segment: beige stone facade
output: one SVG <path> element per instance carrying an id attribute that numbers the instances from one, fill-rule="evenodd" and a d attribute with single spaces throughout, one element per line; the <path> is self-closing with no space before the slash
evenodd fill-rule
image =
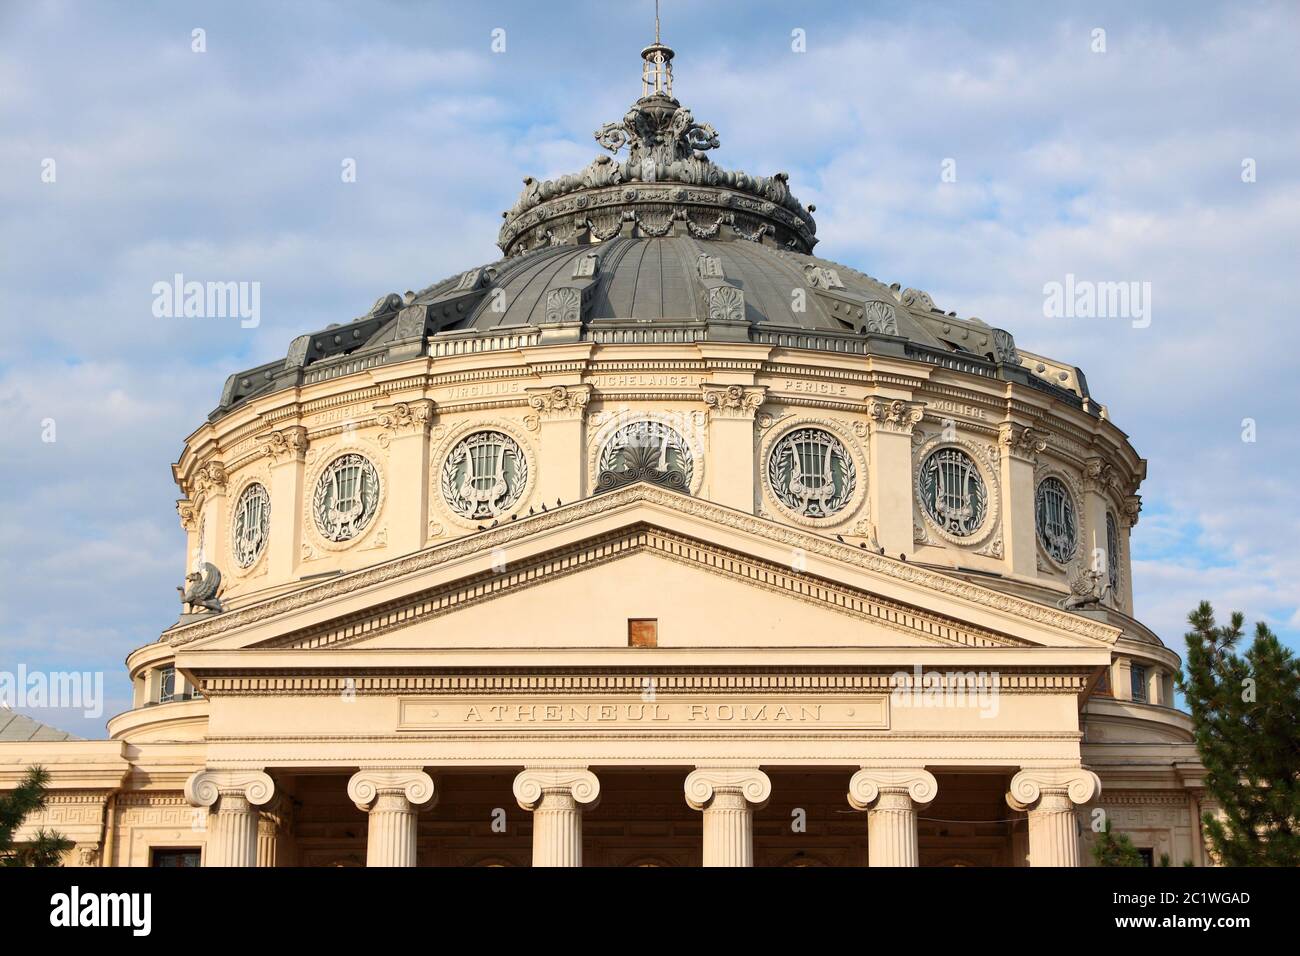
<path id="1" fill-rule="evenodd" d="M 754 344 L 540 345 L 504 338 L 274 391 L 197 430 L 175 468 L 189 567 L 204 558 L 225 571 L 225 613 L 186 619 L 128 657 L 136 707 L 109 721 L 109 740 L 0 744 L 0 786 L 38 761 L 53 772 L 51 804 L 29 827 L 52 824 L 77 842 L 71 865 L 147 866 L 166 850 L 197 850 L 205 865 L 1080 865 L 1101 809 L 1155 859 L 1208 864 L 1198 822 L 1205 798 L 1187 717 L 1171 707 L 1176 656 L 1133 617 L 1128 543 L 1145 465 L 1111 422 L 1036 389 L 898 357 L 846 356 Z M 856 467 L 857 484 L 845 507 L 827 519 L 794 514 L 774 495 L 764 463 L 781 437 L 811 425 L 837 437 Z M 1035 484 L 1050 474 L 1074 497 L 1083 555 L 1105 544 L 1107 517 L 1120 529 L 1118 585 L 1101 604 L 1076 613 L 1058 608 L 1082 565 L 1056 563 L 1035 535 Z M 509 436 L 519 447 L 528 475 L 508 514 L 477 521 L 455 513 L 442 487 L 443 464 L 462 438 L 485 429 Z M 688 443 L 694 470 L 684 489 L 638 483 L 595 495 L 602 442 L 624 422 L 667 422 Z M 973 540 L 945 533 L 919 505 L 917 472 L 927 453 L 943 446 L 966 451 L 990 492 L 985 527 Z M 325 469 L 343 454 L 363 455 L 378 476 L 378 504 L 362 533 L 341 543 L 323 535 L 312 504 Z M 254 482 L 267 490 L 268 542 L 245 569 L 235 559 L 234 505 Z M 160 702 L 161 674 L 175 667 L 169 702 Z"/>

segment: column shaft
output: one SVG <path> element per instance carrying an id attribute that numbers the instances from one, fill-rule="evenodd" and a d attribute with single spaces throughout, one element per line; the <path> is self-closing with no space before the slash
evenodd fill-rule
<path id="1" fill-rule="evenodd" d="M 368 816 L 367 867 L 411 867 L 416 865 L 417 839 L 417 812 L 402 791 L 381 791 L 376 797 Z"/>
<path id="2" fill-rule="evenodd" d="M 1075 867 L 1080 865 L 1079 843 L 1074 805 L 1065 790 L 1044 791 L 1037 807 L 1028 811 L 1029 828 L 1030 866 Z"/>
<path id="3" fill-rule="evenodd" d="M 215 867 L 252 867 L 257 865 L 257 838 L 258 812 L 248 801 L 243 794 L 227 792 L 222 794 L 214 811 L 209 814 L 209 835 L 204 865 Z"/>
<path id="4" fill-rule="evenodd" d="M 533 845 L 532 866 L 537 867 L 582 867 L 582 810 L 569 790 L 545 790 L 538 806 L 533 812 Z"/>
<path id="5" fill-rule="evenodd" d="M 753 867 L 752 811 L 748 802 L 739 789 L 719 789 L 703 812 L 703 865 L 707 867 Z"/>
<path id="6" fill-rule="evenodd" d="M 916 813 L 912 800 L 906 789 L 882 790 L 877 802 L 868 812 L 869 865 L 873 867 L 915 867 L 919 865 L 919 852 Z"/>

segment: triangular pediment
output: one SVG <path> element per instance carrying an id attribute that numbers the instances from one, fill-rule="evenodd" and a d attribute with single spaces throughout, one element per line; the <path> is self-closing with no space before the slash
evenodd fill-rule
<path id="1" fill-rule="evenodd" d="M 660 649 L 790 648 L 794 652 L 830 648 L 1000 649 L 1025 651 L 1043 647 L 1097 649 L 1113 643 L 1118 632 L 1105 624 L 698 499 L 646 485 L 637 485 L 521 520 L 168 632 L 167 639 L 189 651 L 314 652 L 318 660 L 332 651 L 452 651 L 626 647 L 628 618 L 650 618 L 659 621 Z"/>

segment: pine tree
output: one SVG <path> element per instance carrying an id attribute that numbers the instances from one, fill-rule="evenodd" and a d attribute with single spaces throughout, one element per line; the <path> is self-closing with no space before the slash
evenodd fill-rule
<path id="1" fill-rule="evenodd" d="M 1104 867 L 1145 867 L 1145 861 L 1127 834 L 1113 834 L 1111 820 L 1107 818 L 1104 828 L 1092 846 L 1091 851 L 1095 864 Z"/>
<path id="2" fill-rule="evenodd" d="M 14 846 L 13 834 L 27 816 L 44 808 L 46 799 L 46 786 L 49 774 L 43 767 L 33 766 L 16 789 L 0 795 L 0 865 L 41 867 L 60 866 L 64 853 L 73 847 L 73 842 L 56 832 L 39 829 L 31 841 Z"/>
<path id="3" fill-rule="evenodd" d="M 1263 622 L 1257 624 L 1253 642 L 1243 655 L 1235 649 L 1243 633 L 1243 614 L 1234 612 L 1229 625 L 1217 626 L 1211 605 L 1204 601 L 1188 618 L 1193 630 L 1187 634 L 1187 662 L 1179 683 L 1193 715 L 1197 748 L 1206 770 L 1206 790 L 1222 810 L 1222 818 L 1206 813 L 1204 823 L 1211 851 L 1226 866 L 1300 866 L 1300 664 Z"/>

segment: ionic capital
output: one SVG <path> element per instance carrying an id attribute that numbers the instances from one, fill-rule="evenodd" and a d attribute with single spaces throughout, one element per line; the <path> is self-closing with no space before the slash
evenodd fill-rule
<path id="1" fill-rule="evenodd" d="M 1096 798 L 1101 793 L 1101 781 L 1095 773 L 1086 768 L 1030 768 L 1022 770 L 1012 778 L 1006 798 L 1008 805 L 1013 809 L 1024 811 L 1036 808 L 1046 793 L 1064 796 L 1073 804 L 1082 805 Z"/>
<path id="2" fill-rule="evenodd" d="M 724 386 L 712 385 L 701 385 L 702 398 L 712 417 L 723 419 L 753 420 L 758 409 L 765 402 L 766 386 L 749 387 L 733 384 Z"/>
<path id="3" fill-rule="evenodd" d="M 287 461 L 300 461 L 304 459 L 309 444 L 306 427 L 300 426 L 291 426 L 258 437 L 257 441 L 263 445 L 264 453 L 276 463 Z"/>
<path id="4" fill-rule="evenodd" d="M 771 795 L 771 780 L 765 773 L 756 768 L 697 768 L 687 776 L 684 787 L 687 802 L 693 809 L 704 810 L 717 794 L 723 792 L 738 793 L 757 810 L 765 806 Z"/>
<path id="5" fill-rule="evenodd" d="M 921 768 L 863 767 L 851 777 L 847 799 L 856 810 L 870 810 L 881 797 L 882 793 L 905 792 L 915 805 L 925 805 L 933 801 L 937 794 L 937 781 L 933 774 Z"/>
<path id="6" fill-rule="evenodd" d="M 188 532 L 197 531 L 199 522 L 199 510 L 193 501 L 187 498 L 177 499 L 176 506 L 182 529 Z"/>
<path id="7" fill-rule="evenodd" d="M 1123 519 L 1127 526 L 1131 528 L 1137 525 L 1141 507 L 1141 497 L 1137 494 L 1125 496 L 1123 503 Z"/>
<path id="8" fill-rule="evenodd" d="M 556 385 L 548 387 L 524 389 L 528 399 L 528 403 L 540 421 L 579 421 L 585 413 L 591 394 L 591 387 L 587 385 Z"/>
<path id="9" fill-rule="evenodd" d="M 539 807 L 545 794 L 559 792 L 567 795 L 580 805 L 595 805 L 600 795 L 599 779 L 592 773 L 584 768 L 527 768 L 516 776 L 513 785 L 513 792 L 520 807 L 531 812 Z"/>
<path id="10" fill-rule="evenodd" d="M 1013 458 L 1033 464 L 1037 463 L 1039 455 L 1044 452 L 1047 446 L 1046 435 L 1043 431 L 1032 426 L 1026 426 L 1013 422 L 1004 422 L 999 425 L 999 445 Z"/>
<path id="11" fill-rule="evenodd" d="M 1099 457 L 1093 457 L 1085 460 L 1083 478 L 1084 491 L 1103 493 L 1117 483 L 1118 479 L 1113 465 Z"/>
<path id="12" fill-rule="evenodd" d="M 923 418 L 925 403 L 877 397 L 869 397 L 866 402 L 866 411 L 872 431 L 905 435 L 911 435 L 914 428 Z"/>
<path id="13" fill-rule="evenodd" d="M 228 476 L 224 464 L 217 460 L 209 460 L 196 470 L 189 483 L 195 498 L 210 494 L 216 494 L 224 491 L 228 483 Z"/>
<path id="14" fill-rule="evenodd" d="M 418 399 L 387 404 L 378 404 L 372 407 L 376 414 L 376 422 L 383 430 L 380 437 L 381 444 L 385 444 L 393 438 L 406 434 L 422 435 L 428 431 L 434 419 L 435 405 L 431 399 Z"/>
<path id="15" fill-rule="evenodd" d="M 435 785 L 433 779 L 422 770 L 414 768 L 367 768 L 357 772 L 350 778 L 347 788 L 347 795 L 359 809 L 367 812 L 381 794 L 400 793 L 414 806 L 432 805 L 435 795 Z"/>
<path id="16" fill-rule="evenodd" d="M 197 807 L 212 807 L 221 797 L 233 795 L 242 796 L 251 806 L 260 806 L 269 802 L 275 794 L 274 780 L 264 771 L 244 770 L 202 770 L 194 773 L 187 780 L 184 787 L 184 795 L 189 805 Z"/>

